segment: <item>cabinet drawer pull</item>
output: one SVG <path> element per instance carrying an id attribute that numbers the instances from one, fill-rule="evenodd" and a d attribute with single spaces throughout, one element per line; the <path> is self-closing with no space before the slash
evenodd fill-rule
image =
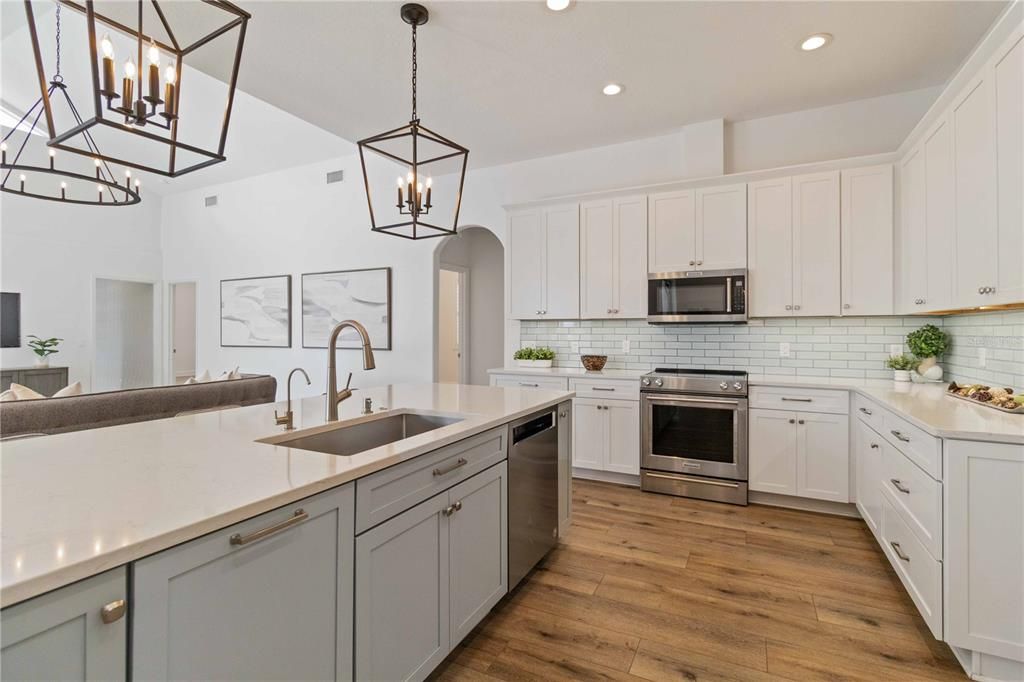
<path id="1" fill-rule="evenodd" d="M 123 599 L 118 599 L 103 606 L 100 613 L 102 622 L 106 624 L 111 624 L 121 619 L 126 611 L 126 601 Z"/>
<path id="2" fill-rule="evenodd" d="M 442 476 L 452 472 L 467 464 L 469 462 L 464 458 L 459 457 L 456 462 L 446 467 L 440 468 L 435 468 L 432 472 L 433 476 Z"/>
<path id="3" fill-rule="evenodd" d="M 242 546 L 262 539 L 305 521 L 310 517 L 307 512 L 300 508 L 295 510 L 292 516 L 285 520 L 278 523 L 244 536 L 237 533 L 229 537 L 229 541 L 232 546 Z"/>
<path id="4" fill-rule="evenodd" d="M 608 387 L 592 387 L 592 390 L 596 391 L 613 392 L 617 389 L 609 387 Z"/>
<path id="5" fill-rule="evenodd" d="M 808 403 L 813 402 L 813 398 L 799 398 L 785 397 L 781 397 L 781 401 L 796 402 L 804 402 Z"/>
<path id="6" fill-rule="evenodd" d="M 880 446 L 876 443 L 871 443 L 870 446 L 871 449 L 878 449 L 879 447 Z"/>
<path id="7" fill-rule="evenodd" d="M 890 544 L 897 556 L 901 560 L 909 563 L 911 560 L 911 558 L 902 552 L 900 544 L 896 542 L 890 542 Z"/>
<path id="8" fill-rule="evenodd" d="M 903 442 L 910 442 L 911 439 L 900 432 L 896 430 L 892 430 L 889 432 L 899 440 Z"/>
<path id="9" fill-rule="evenodd" d="M 872 411 L 866 408 L 860 406 L 859 411 L 862 413 L 869 416 L 873 415 Z"/>
<path id="10" fill-rule="evenodd" d="M 521 386 L 528 387 L 539 387 L 539 384 L 535 383 L 519 382 L 520 387 Z"/>
<path id="11" fill-rule="evenodd" d="M 889 480 L 897 490 L 902 493 L 906 494 L 910 494 L 910 489 L 904 486 L 900 480 L 894 478 Z"/>

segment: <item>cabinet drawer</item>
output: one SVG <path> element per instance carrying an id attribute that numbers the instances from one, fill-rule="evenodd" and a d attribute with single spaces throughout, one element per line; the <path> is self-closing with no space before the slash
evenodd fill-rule
<path id="1" fill-rule="evenodd" d="M 942 640 L 942 611 L 941 604 L 942 564 L 932 557 L 904 522 L 889 500 L 883 496 L 882 513 L 882 547 L 907 591 L 935 638 Z"/>
<path id="2" fill-rule="evenodd" d="M 854 395 L 853 400 L 853 406 L 854 414 L 876 431 L 881 432 L 884 427 L 884 410 L 873 402 L 859 395 Z"/>
<path id="3" fill-rule="evenodd" d="M 590 378 L 571 379 L 569 389 L 576 392 L 577 397 L 605 399 L 639 400 L 639 380 L 623 380 Z"/>
<path id="4" fill-rule="evenodd" d="M 496 428 L 357 480 L 356 485 L 356 532 L 360 533 L 394 516 L 428 498 L 505 459 L 507 455 L 507 426 Z"/>
<path id="5" fill-rule="evenodd" d="M 930 435 L 923 430 L 889 411 L 885 411 L 883 418 L 884 424 L 880 434 L 898 450 L 904 454 L 912 461 L 927 472 L 931 477 L 937 480 L 942 480 L 941 465 L 941 440 Z"/>
<path id="6" fill-rule="evenodd" d="M 936 481 L 901 453 L 886 443 L 882 463 L 882 484 L 894 508 L 933 557 L 942 558 L 942 484 Z"/>
<path id="7" fill-rule="evenodd" d="M 810 389 L 795 387 L 789 388 L 785 387 L 753 386 L 750 392 L 750 407 L 754 408 L 840 414 L 848 414 L 849 408 L 849 393 L 844 390 Z"/>
<path id="8" fill-rule="evenodd" d="M 556 390 L 568 390 L 568 379 L 563 377 L 530 375 L 496 375 L 494 385 L 505 387 L 538 388 Z"/>

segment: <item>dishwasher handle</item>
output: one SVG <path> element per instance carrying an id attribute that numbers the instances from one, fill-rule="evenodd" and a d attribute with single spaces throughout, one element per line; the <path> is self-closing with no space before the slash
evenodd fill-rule
<path id="1" fill-rule="evenodd" d="M 555 427 L 555 412 L 548 412 L 513 427 L 512 432 L 511 444 L 515 445 L 519 443 L 551 429 Z"/>

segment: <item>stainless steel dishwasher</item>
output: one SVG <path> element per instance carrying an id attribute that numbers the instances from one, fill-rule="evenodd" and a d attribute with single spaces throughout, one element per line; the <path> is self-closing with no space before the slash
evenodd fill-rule
<path id="1" fill-rule="evenodd" d="M 508 488 L 508 579 L 511 591 L 558 541 L 558 426 L 557 407 L 553 407 L 509 423 Z"/>

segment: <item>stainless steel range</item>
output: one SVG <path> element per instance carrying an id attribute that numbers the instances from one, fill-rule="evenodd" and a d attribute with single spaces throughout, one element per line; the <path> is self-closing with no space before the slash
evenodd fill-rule
<path id="1" fill-rule="evenodd" d="M 641 490 L 743 505 L 747 505 L 748 481 L 748 428 L 747 373 L 735 370 L 674 369 L 658 369 L 641 377 Z"/>

